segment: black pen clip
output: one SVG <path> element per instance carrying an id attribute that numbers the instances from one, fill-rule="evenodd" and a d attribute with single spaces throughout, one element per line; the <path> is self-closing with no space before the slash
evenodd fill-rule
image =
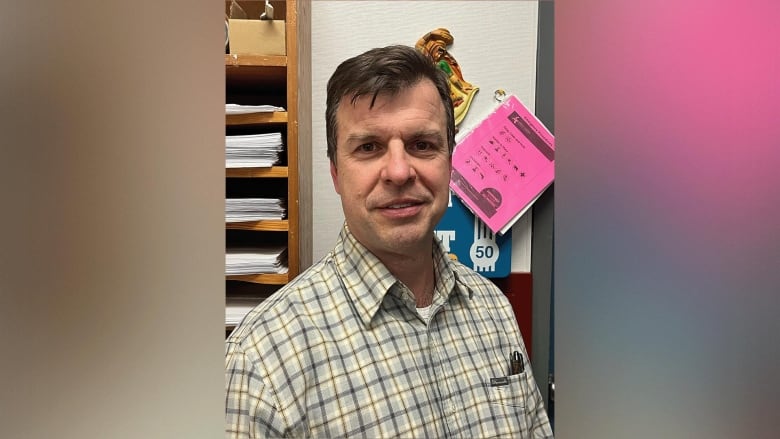
<path id="1" fill-rule="evenodd" d="M 524 364 L 522 356 L 519 351 L 515 351 L 511 354 L 510 363 L 510 375 L 516 375 L 520 374 L 524 372 Z"/>

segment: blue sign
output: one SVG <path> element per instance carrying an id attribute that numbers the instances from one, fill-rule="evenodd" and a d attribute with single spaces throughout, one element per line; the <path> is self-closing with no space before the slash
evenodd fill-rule
<path id="1" fill-rule="evenodd" d="M 451 192 L 449 206 L 434 232 L 441 241 L 445 250 L 462 263 L 486 277 L 492 278 L 509 276 L 511 268 L 511 229 L 503 235 L 496 235 L 480 220 Z"/>

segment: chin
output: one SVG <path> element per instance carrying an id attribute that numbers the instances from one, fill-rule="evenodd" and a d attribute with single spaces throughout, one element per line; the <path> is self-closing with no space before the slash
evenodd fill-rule
<path id="1" fill-rule="evenodd" d="M 386 233 L 382 233 L 382 240 L 387 248 L 396 250 L 415 249 L 421 245 L 426 243 L 432 239 L 433 235 L 432 230 L 424 229 L 421 227 L 411 230 L 408 228 L 402 228 L 399 230 L 386 231 Z"/>

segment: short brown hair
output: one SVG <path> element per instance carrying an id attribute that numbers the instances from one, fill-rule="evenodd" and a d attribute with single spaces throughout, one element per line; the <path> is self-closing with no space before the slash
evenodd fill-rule
<path id="1" fill-rule="evenodd" d="M 327 86 L 326 111 L 326 125 L 327 155 L 332 163 L 336 162 L 337 125 L 336 114 L 342 99 L 347 97 L 353 105 L 360 96 L 371 96 L 373 105 L 378 95 L 383 94 L 395 95 L 403 90 L 414 86 L 424 79 L 431 79 L 437 90 L 446 113 L 448 151 L 451 156 L 455 143 L 455 122 L 449 83 L 445 73 L 437 67 L 431 59 L 410 46 L 397 45 L 372 49 L 342 62 L 329 79 Z"/>

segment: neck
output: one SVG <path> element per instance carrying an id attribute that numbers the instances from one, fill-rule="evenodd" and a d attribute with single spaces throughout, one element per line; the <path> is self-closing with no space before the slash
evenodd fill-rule
<path id="1" fill-rule="evenodd" d="M 400 258 L 397 256 L 390 258 L 379 258 L 393 275 L 407 286 L 415 296 L 416 307 L 425 307 L 432 303 L 435 280 L 434 267 L 432 255 L 430 251 L 414 257 L 406 257 Z"/>

